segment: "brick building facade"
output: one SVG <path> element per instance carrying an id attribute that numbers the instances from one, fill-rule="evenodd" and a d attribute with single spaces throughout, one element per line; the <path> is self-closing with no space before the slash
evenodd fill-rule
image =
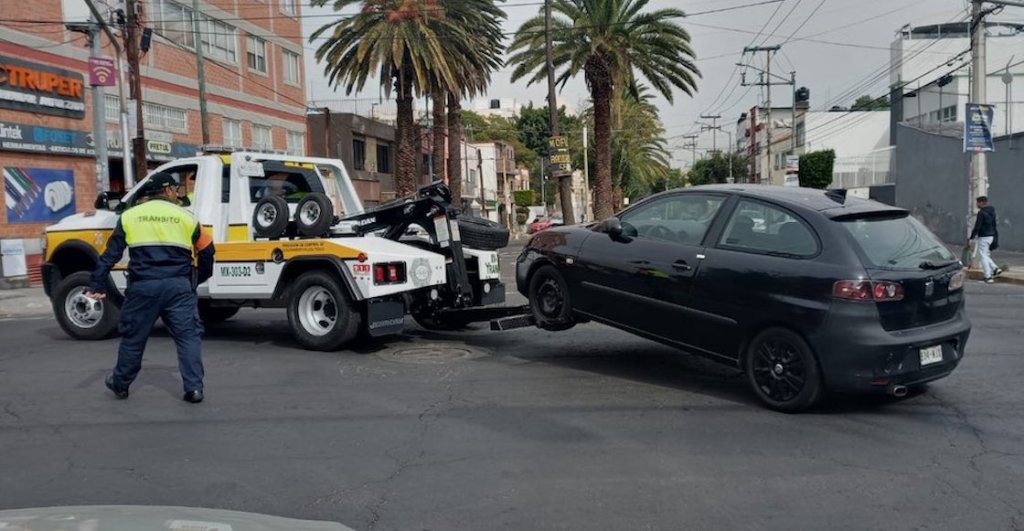
<path id="1" fill-rule="evenodd" d="M 153 30 L 150 48 L 141 61 L 145 127 L 150 167 L 177 157 L 194 155 L 202 143 L 195 44 L 199 39 L 204 50 L 210 144 L 293 152 L 300 155 L 306 152 L 305 72 L 303 66 L 303 43 L 298 0 L 200 0 L 200 38 L 193 33 L 191 0 L 141 0 L 143 26 Z M 7 256 L 24 249 L 30 268 L 40 251 L 39 237 L 44 227 L 71 213 L 91 210 L 99 187 L 93 144 L 93 97 L 88 75 L 89 37 L 66 28 L 65 23 L 83 14 L 83 0 L 37 0 L 30 2 L 5 2 L 0 27 L 0 165 L 4 173 L 4 201 L 0 202 L 0 236 Z M 121 159 L 117 88 L 108 86 L 103 103 L 107 136 L 110 188 L 119 191 L 124 185 Z M 104 57 L 115 58 L 114 50 L 103 35 Z M 95 2 L 103 10 L 104 2 Z"/>

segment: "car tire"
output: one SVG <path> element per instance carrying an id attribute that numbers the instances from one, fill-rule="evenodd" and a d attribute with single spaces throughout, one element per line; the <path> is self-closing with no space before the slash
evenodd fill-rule
<path id="1" fill-rule="evenodd" d="M 116 335 L 120 314 L 120 307 L 110 296 L 100 301 L 92 301 L 84 296 L 91 282 L 91 273 L 87 271 L 80 271 L 71 274 L 59 283 L 51 300 L 55 316 L 62 329 L 71 337 L 81 340 L 102 340 Z"/>
<path id="2" fill-rule="evenodd" d="M 509 230 L 497 223 L 485 218 L 462 215 L 457 218 L 461 241 L 465 246 L 480 250 L 496 250 L 506 247 L 509 241 Z"/>
<path id="3" fill-rule="evenodd" d="M 333 205 L 329 197 L 325 193 L 314 192 L 305 196 L 297 205 L 295 215 L 296 228 L 301 235 L 308 237 L 319 237 L 328 233 L 333 222 Z"/>
<path id="4" fill-rule="evenodd" d="M 338 349 L 356 337 L 362 323 L 361 314 L 356 308 L 337 277 L 322 271 L 313 271 L 302 274 L 292 285 L 287 308 L 288 323 L 295 338 L 307 350 L 330 351 Z"/>
<path id="5" fill-rule="evenodd" d="M 750 342 L 745 359 L 745 371 L 750 386 L 760 401 L 768 407 L 781 412 L 794 413 L 807 410 L 817 404 L 825 392 L 820 369 L 817 359 L 810 347 L 799 334 L 784 328 L 770 328 L 761 332 Z"/>
<path id="6" fill-rule="evenodd" d="M 540 328 L 552 331 L 560 331 L 572 328 L 576 324 L 573 318 L 571 301 L 567 284 L 560 272 L 552 265 L 543 265 L 532 274 L 528 286 L 528 295 L 531 311 L 536 324 Z"/>
<path id="7" fill-rule="evenodd" d="M 198 310 L 201 320 L 206 324 L 217 324 L 228 320 L 237 314 L 240 309 L 239 307 L 219 306 L 212 306 L 208 300 L 200 300 L 198 303 Z"/>
<path id="8" fill-rule="evenodd" d="M 272 195 L 263 198 L 256 203 L 253 213 L 252 224 L 256 236 L 262 238 L 279 238 L 287 228 L 289 220 L 288 203 L 283 197 Z"/>

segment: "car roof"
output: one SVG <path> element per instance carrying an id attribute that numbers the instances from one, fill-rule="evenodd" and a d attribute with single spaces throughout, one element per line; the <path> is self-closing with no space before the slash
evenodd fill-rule
<path id="1" fill-rule="evenodd" d="M 814 210 L 829 218 L 854 217 L 864 214 L 891 214 L 898 215 L 908 213 L 905 209 L 884 204 L 876 201 L 864 199 L 848 194 L 846 190 L 823 190 L 801 187 L 748 184 L 714 184 L 679 189 L 691 193 L 702 191 L 726 192 L 747 197 L 766 199 L 787 207 Z"/>

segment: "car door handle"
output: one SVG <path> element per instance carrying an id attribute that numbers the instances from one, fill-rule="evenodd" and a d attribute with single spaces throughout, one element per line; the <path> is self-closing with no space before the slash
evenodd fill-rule
<path id="1" fill-rule="evenodd" d="M 692 270 L 692 267 L 688 265 L 686 261 L 682 260 L 677 260 L 671 265 L 674 269 L 682 271 L 688 271 Z"/>

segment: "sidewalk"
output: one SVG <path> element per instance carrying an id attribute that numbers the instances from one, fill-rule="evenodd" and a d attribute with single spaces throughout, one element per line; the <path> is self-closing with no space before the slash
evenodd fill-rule
<path id="1" fill-rule="evenodd" d="M 1003 274 L 996 278 L 996 282 L 1010 283 L 1020 285 L 1024 285 L 1024 253 L 1011 252 L 1007 251 L 992 251 L 992 258 L 1004 272 Z M 984 277 L 980 265 L 975 261 L 968 270 L 968 278 L 975 280 L 983 280 Z M 950 246 L 951 250 L 959 257 L 962 250 L 962 246 Z"/>
<path id="2" fill-rule="evenodd" d="M 0 290 L 0 318 L 39 316 L 52 315 L 52 307 L 42 288 L 17 288 L 19 289 Z"/>

